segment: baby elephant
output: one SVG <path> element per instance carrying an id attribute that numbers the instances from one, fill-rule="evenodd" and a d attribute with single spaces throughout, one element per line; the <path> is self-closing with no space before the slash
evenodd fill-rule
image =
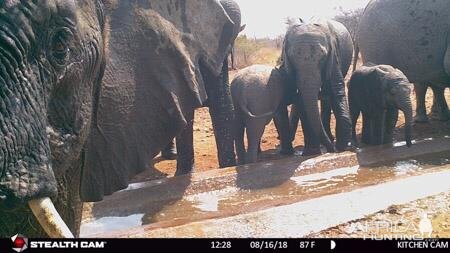
<path id="1" fill-rule="evenodd" d="M 258 65 L 253 65 L 238 72 L 231 84 L 231 92 L 236 113 L 236 121 L 237 127 L 235 141 L 235 145 L 239 164 L 252 163 L 257 161 L 257 156 L 261 138 L 263 134 L 266 125 L 270 122 L 277 112 L 283 99 L 284 90 L 283 77 L 279 70 L 268 66 Z M 246 128 L 248 148 L 246 153 L 244 145 L 244 131 Z"/>
<path id="2" fill-rule="evenodd" d="M 353 143 L 357 144 L 355 126 L 360 113 L 362 112 L 363 127 L 362 132 L 362 142 L 371 145 L 376 145 L 392 143 L 393 139 L 393 131 L 396 125 L 399 109 L 403 112 L 405 119 L 405 136 L 407 147 L 411 146 L 412 130 L 412 123 L 413 121 L 410 94 L 412 85 L 404 74 L 400 70 L 388 65 L 375 65 L 368 63 L 354 72 L 349 83 L 349 104 L 353 127 L 352 134 Z"/>

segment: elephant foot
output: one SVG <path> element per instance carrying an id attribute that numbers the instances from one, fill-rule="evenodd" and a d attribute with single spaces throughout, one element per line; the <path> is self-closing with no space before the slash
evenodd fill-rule
<path id="1" fill-rule="evenodd" d="M 161 156 L 163 159 L 170 160 L 175 160 L 177 157 L 177 152 L 175 146 L 171 142 L 166 148 L 161 151 Z"/>
<path id="2" fill-rule="evenodd" d="M 408 148 L 412 146 L 412 141 L 411 140 L 407 140 L 406 143 L 406 144 Z"/>
<path id="3" fill-rule="evenodd" d="M 430 118 L 433 120 L 444 121 L 444 122 L 450 119 L 450 112 L 435 112 L 430 115 Z"/>
<path id="4" fill-rule="evenodd" d="M 327 153 L 332 153 L 336 152 L 336 150 L 334 146 L 333 145 L 329 146 L 327 145 L 326 147 Z"/>
<path id="5" fill-rule="evenodd" d="M 302 156 L 310 156 L 321 155 L 322 153 L 321 148 L 319 147 L 312 148 L 308 147 L 305 147 L 302 153 Z"/>
<path id="6" fill-rule="evenodd" d="M 176 151 L 172 152 L 172 151 L 168 152 L 163 152 L 161 153 L 161 157 L 166 160 L 176 160 L 177 156 L 177 155 Z"/>
<path id="7" fill-rule="evenodd" d="M 192 166 L 182 167 L 182 168 L 177 166 L 177 169 L 175 173 L 175 176 L 180 176 L 185 175 L 191 173 L 195 170 L 195 168 L 192 164 Z"/>
<path id="8" fill-rule="evenodd" d="M 280 152 L 278 152 L 282 155 L 293 155 L 295 152 L 294 148 L 291 146 L 292 147 L 281 148 Z"/>
<path id="9" fill-rule="evenodd" d="M 418 123 L 427 123 L 428 121 L 428 117 L 426 115 L 418 114 L 417 114 L 414 119 L 415 122 Z"/>
<path id="10" fill-rule="evenodd" d="M 244 160 L 238 160 L 237 162 L 237 166 L 245 165 L 246 164 Z"/>
<path id="11" fill-rule="evenodd" d="M 336 150 L 337 152 L 354 151 L 355 149 L 354 144 L 353 146 L 351 142 L 350 142 L 346 144 L 337 144 L 336 146 Z"/>

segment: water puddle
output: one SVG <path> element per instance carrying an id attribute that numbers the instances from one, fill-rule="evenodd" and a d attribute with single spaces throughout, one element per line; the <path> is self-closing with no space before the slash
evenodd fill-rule
<path id="1" fill-rule="evenodd" d="M 148 196 L 160 196 L 161 189 L 165 184 L 153 183 L 154 187 L 148 188 L 149 193 L 143 192 L 138 195 L 131 195 L 136 206 L 125 203 L 110 203 L 108 210 L 93 208 L 93 219 L 82 224 L 81 229 L 81 236 L 108 233 L 115 230 L 131 229 L 144 225 L 151 226 L 148 230 L 178 226 L 197 221 L 216 220 L 234 216 L 262 212 L 277 206 L 277 212 L 272 212 L 250 223 L 244 220 L 245 229 L 254 232 L 265 227 L 272 229 L 273 233 L 269 232 L 264 236 L 303 235 L 348 219 L 358 217 L 386 205 L 416 198 L 437 189 L 441 190 L 450 187 L 450 153 L 446 152 L 430 156 L 417 157 L 374 167 L 351 166 L 314 173 L 314 163 L 304 162 L 292 171 L 291 175 L 284 175 L 278 183 L 268 185 L 257 183 L 262 180 L 270 181 L 276 178 L 275 174 L 245 176 L 244 180 L 238 171 L 236 180 L 223 180 L 230 184 L 218 188 L 213 184 L 203 184 L 193 192 L 184 192 L 178 196 L 165 199 Z M 253 234 L 248 234 L 241 229 L 234 232 L 224 232 L 226 236 L 257 236 Z M 229 229 L 239 225 L 239 221 L 232 226 L 222 224 Z M 166 185 L 163 191 L 168 191 L 173 188 Z M 279 233 L 283 229 L 287 231 L 284 235 Z M 418 185 L 430 187 L 424 190 Z M 131 185 L 130 190 L 140 185 Z M 290 213 L 297 212 L 296 216 Z M 300 170 L 302 174 L 296 174 Z M 419 178 L 424 177 L 423 181 Z"/>
<path id="2" fill-rule="evenodd" d="M 127 228 L 140 226 L 142 223 L 142 219 L 145 214 L 135 214 L 125 217 L 104 217 L 94 220 L 91 222 L 83 224 L 80 229 L 80 235 L 97 234 L 95 233 L 104 232 L 118 230 L 122 230 Z"/>
<path id="3" fill-rule="evenodd" d="M 209 212 L 211 212 L 218 211 L 219 205 L 219 201 L 225 200 L 226 198 L 230 197 L 235 194 L 239 191 L 238 188 L 234 187 L 226 187 L 225 189 L 208 192 L 201 193 L 193 195 L 185 196 L 185 200 L 195 204 L 194 205 L 194 206 L 202 211 Z"/>
<path id="4" fill-rule="evenodd" d="M 289 179 L 293 181 L 299 186 L 316 186 L 330 182 L 340 182 L 344 181 L 346 177 L 354 177 L 357 173 L 359 166 L 352 166 L 354 167 L 343 168 L 327 171 L 322 173 L 318 173 L 302 176 L 292 177 Z"/>

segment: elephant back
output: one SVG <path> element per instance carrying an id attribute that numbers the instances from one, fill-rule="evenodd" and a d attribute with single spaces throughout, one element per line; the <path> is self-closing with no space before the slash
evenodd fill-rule
<path id="1" fill-rule="evenodd" d="M 374 0 L 369 3 L 361 17 L 356 38 L 364 62 L 372 62 L 376 64 L 388 64 L 400 69 L 412 82 L 419 83 L 426 82 L 431 83 L 448 82 L 448 77 L 445 72 L 443 61 L 445 53 L 448 48 L 448 38 L 450 23 L 450 2 L 446 0 L 420 1 Z"/>

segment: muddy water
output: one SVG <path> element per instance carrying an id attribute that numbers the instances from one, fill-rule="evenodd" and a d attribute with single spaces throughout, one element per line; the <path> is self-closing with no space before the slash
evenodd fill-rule
<path id="1" fill-rule="evenodd" d="M 81 236 L 96 236 L 100 235 L 119 236 L 213 236 L 228 237 L 243 236 L 298 236 L 336 225 L 349 219 L 373 212 L 389 203 L 414 200 L 419 194 L 432 194 L 450 188 L 450 151 L 393 162 L 375 167 L 363 167 L 354 162 L 348 163 L 355 165 L 342 167 L 332 164 L 332 168 L 315 173 L 296 173 L 317 165 L 321 158 L 310 165 L 307 161 L 281 176 L 270 172 L 258 179 L 252 180 L 237 173 L 236 178 L 232 179 L 226 177 L 214 181 L 213 185 L 191 186 L 189 178 L 176 183 L 185 191 L 173 190 L 165 185 L 170 185 L 170 180 L 132 185 L 120 194 L 124 195 L 94 206 L 92 216 L 83 222 L 81 229 Z M 203 227 L 193 231 L 186 231 L 181 225 L 208 220 L 208 226 L 218 228 L 215 232 Z M 310 221 L 308 226 L 302 223 L 303 230 L 299 230 L 297 221 L 292 220 L 300 217 Z M 421 185 L 433 185 L 432 192 L 418 191 Z M 219 229 L 219 225 L 233 224 L 233 229 Z M 229 217 L 243 214 L 248 216 L 231 221 Z M 326 213 L 326 206 L 333 207 L 332 213 Z M 384 201 L 375 201 L 374 197 L 384 199 Z M 359 190 L 371 188 L 369 186 L 378 188 L 370 190 Z M 266 163 L 268 169 L 274 164 Z M 386 197 L 392 190 L 392 196 Z M 274 206 L 277 211 L 270 211 Z M 402 182 L 411 178 L 415 180 Z M 181 226 L 178 230 L 172 227 Z M 441 184 L 435 183 L 437 178 Z M 289 229 L 290 224 L 296 225 Z"/>

